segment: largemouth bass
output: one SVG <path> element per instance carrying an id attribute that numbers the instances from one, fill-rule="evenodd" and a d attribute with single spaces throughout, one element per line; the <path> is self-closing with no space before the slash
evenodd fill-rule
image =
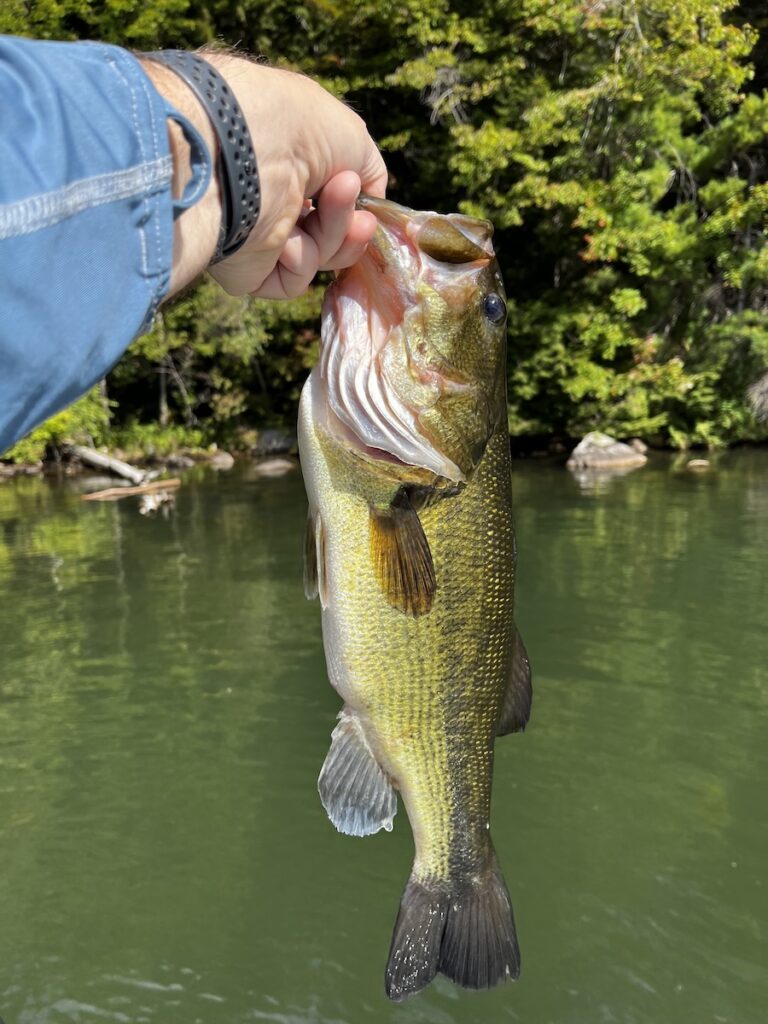
<path id="1" fill-rule="evenodd" d="M 330 285 L 324 302 L 320 358 L 302 391 L 298 440 L 309 502 L 305 573 L 306 594 L 319 597 L 328 674 L 344 703 L 318 783 L 323 804 L 336 829 L 358 837 L 391 828 L 400 792 L 412 827 L 416 856 L 396 920 L 385 978 L 388 997 L 398 1000 L 425 987 L 439 971 L 466 988 L 486 988 L 519 975 L 520 959 L 511 903 L 489 833 L 494 737 L 524 728 L 531 709 L 529 661 L 512 619 L 515 555 L 506 408 L 506 306 L 489 223 L 462 216 L 413 211 L 384 200 L 361 197 L 359 205 L 378 216 L 378 228 L 364 258 Z"/>

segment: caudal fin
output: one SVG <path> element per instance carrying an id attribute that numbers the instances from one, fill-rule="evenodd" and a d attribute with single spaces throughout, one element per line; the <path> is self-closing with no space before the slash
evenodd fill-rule
<path id="1" fill-rule="evenodd" d="M 507 979 L 517 979 L 520 969 L 520 956 L 510 899 L 495 856 L 491 867 L 478 882 L 462 887 L 460 892 L 450 893 L 442 889 L 431 889 L 411 877 L 404 892 L 394 930 L 385 980 L 387 994 L 390 999 L 399 1000 L 424 989 L 439 971 L 464 988 L 487 989 Z"/>

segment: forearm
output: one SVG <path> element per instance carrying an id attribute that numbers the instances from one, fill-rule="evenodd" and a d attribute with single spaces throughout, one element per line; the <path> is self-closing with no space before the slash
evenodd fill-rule
<path id="1" fill-rule="evenodd" d="M 133 57 L 119 48 L 94 44 L 64 44 L 0 37 L 0 266 L 0 300 L 0 450 L 78 396 L 108 372 L 136 335 L 149 328 L 153 315 L 169 288 L 173 255 L 171 182 L 173 174 L 166 125 L 173 115 Z M 205 181 L 205 162 L 198 161 L 198 176 Z"/>

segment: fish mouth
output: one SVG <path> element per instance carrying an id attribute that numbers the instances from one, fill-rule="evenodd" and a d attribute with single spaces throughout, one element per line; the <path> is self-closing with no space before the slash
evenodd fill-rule
<path id="1" fill-rule="evenodd" d="M 377 197 L 361 192 L 356 200 L 356 209 L 372 212 L 380 223 L 390 222 L 401 225 L 418 216 L 417 212 L 409 208 L 382 197 Z"/>
<path id="2" fill-rule="evenodd" d="M 378 227 L 368 247 L 368 255 L 397 279 L 404 291 L 408 291 L 407 282 L 421 277 L 433 286 L 445 290 L 447 275 L 459 266 L 469 271 L 487 266 L 495 257 L 492 242 L 493 228 L 492 223 L 458 214 L 441 215 L 428 211 L 417 211 L 385 199 L 361 193 L 356 203 L 357 208 L 371 213 L 377 218 Z M 456 297 L 459 302 L 466 297 L 463 293 Z M 457 292 L 455 285 L 448 291 Z"/>
<path id="3" fill-rule="evenodd" d="M 490 222 L 455 213 L 443 215 L 428 211 L 416 211 L 386 199 L 361 193 L 356 202 L 356 208 L 373 213 L 382 227 L 396 234 L 406 236 L 425 254 L 443 263 L 458 264 L 468 264 L 478 261 L 489 263 L 495 256 L 492 244 L 493 226 Z M 379 244 L 379 238 L 374 235 L 374 245 Z"/>
<path id="4" fill-rule="evenodd" d="M 429 360 L 411 344 L 410 338 L 424 336 L 422 289 L 431 288 L 459 308 L 469 300 L 476 274 L 493 259 L 490 224 L 455 214 L 446 216 L 412 210 L 385 199 L 361 194 L 356 207 L 374 214 L 379 224 L 363 258 L 340 273 L 327 291 L 322 312 L 320 372 L 327 400 L 326 424 L 340 440 L 367 461 L 397 468 L 411 468 L 458 485 L 466 482 L 466 473 L 437 447 L 420 421 L 420 415 L 433 407 L 442 395 L 467 391 L 472 385 L 433 356 Z M 400 396 L 395 381 L 400 371 L 408 374 L 418 391 L 419 401 Z M 401 369 L 392 367 L 395 350 Z"/>
<path id="5" fill-rule="evenodd" d="M 397 279 L 407 293 L 407 271 L 417 269 L 411 265 L 418 259 L 418 247 L 409 228 L 414 222 L 413 218 L 419 217 L 415 211 L 385 199 L 361 193 L 356 203 L 356 208 L 372 213 L 379 223 L 373 237 L 369 243 L 366 255 L 384 271 L 388 269 L 390 274 Z"/>

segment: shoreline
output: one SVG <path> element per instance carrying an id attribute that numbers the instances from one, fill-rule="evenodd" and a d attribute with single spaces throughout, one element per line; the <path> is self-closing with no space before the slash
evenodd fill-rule
<path id="1" fill-rule="evenodd" d="M 257 461 L 276 456 L 297 456 L 296 436 L 280 431 L 264 431 L 264 442 L 239 447 L 235 444 L 225 449 L 214 445 L 204 449 L 180 445 L 161 455 L 151 449 L 142 451 L 108 446 L 93 447 L 93 451 L 109 460 L 125 462 L 138 470 L 154 474 L 181 471 L 199 466 L 209 466 L 220 469 L 230 468 L 238 461 Z M 86 464 L 66 446 L 42 460 L 34 462 L 18 462 L 4 461 L 0 456 L 0 481 L 26 476 L 75 476 L 93 474 L 94 468 Z M 564 464 L 578 441 L 558 438 L 516 438 L 510 435 L 512 460 L 525 461 L 560 461 Z M 746 440 L 719 447 L 694 446 L 684 449 L 656 446 L 643 441 L 649 454 L 664 454 L 670 456 L 681 456 L 702 453 L 713 455 L 745 449 L 768 449 L 768 441 L 754 441 Z"/>

